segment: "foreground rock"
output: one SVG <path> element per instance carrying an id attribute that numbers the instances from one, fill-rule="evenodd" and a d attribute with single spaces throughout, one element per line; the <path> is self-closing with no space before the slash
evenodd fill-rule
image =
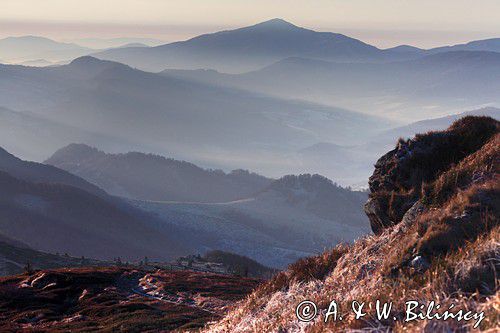
<path id="1" fill-rule="evenodd" d="M 390 332 L 471 332 L 476 325 L 483 331 L 498 332 L 500 299 L 498 278 L 500 267 L 500 218 L 500 138 L 499 123 L 491 118 L 479 117 L 468 117 L 455 122 L 447 131 L 424 134 L 406 142 L 400 142 L 397 148 L 380 159 L 370 181 L 371 193 L 367 211 L 375 234 L 356 241 L 353 245 L 342 245 L 315 257 L 303 259 L 261 286 L 233 311 L 229 312 L 222 320 L 205 328 L 209 332 L 341 332 L 347 331 Z M 469 320 L 440 320 L 425 318 L 425 312 L 431 300 L 440 305 L 438 313 L 442 314 L 453 305 L 453 313 L 469 313 Z M 306 321 L 299 321 L 296 312 L 297 305 L 306 299 L 316 304 L 319 313 Z M 407 301 L 416 300 L 424 307 L 422 319 L 407 321 Z M 376 318 L 376 300 L 393 304 L 388 318 Z M 325 324 L 326 310 L 333 299 L 337 302 L 342 320 L 333 320 L 331 315 Z M 357 319 L 350 309 L 353 301 L 364 304 L 365 316 Z"/>
<path id="2" fill-rule="evenodd" d="M 371 222 L 372 230 L 376 233 L 381 233 L 384 228 L 400 222 L 406 212 L 419 200 L 425 198 L 424 189 L 426 185 L 436 181 L 439 176 L 466 157 L 477 151 L 498 132 L 499 123 L 488 117 L 466 117 L 454 123 L 448 130 L 440 132 L 434 132 L 418 135 L 414 138 L 406 140 L 400 139 L 395 149 L 382 156 L 376 163 L 374 172 L 369 181 L 370 192 L 369 200 L 365 206 L 365 210 Z"/>

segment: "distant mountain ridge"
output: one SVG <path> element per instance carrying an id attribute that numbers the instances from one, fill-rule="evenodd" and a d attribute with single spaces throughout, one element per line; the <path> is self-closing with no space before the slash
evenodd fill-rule
<path id="1" fill-rule="evenodd" d="M 432 53 L 447 51 L 483 51 L 500 52 L 500 38 L 492 38 L 488 39 L 472 41 L 467 43 L 433 48 L 428 50 L 431 54 Z"/>
<path id="2" fill-rule="evenodd" d="M 208 68 L 230 73 L 240 73 L 255 70 L 289 57 L 301 57 L 338 62 L 387 62 L 414 59 L 422 56 L 451 51 L 485 51 L 500 52 L 500 37 L 473 41 L 467 43 L 424 49 L 408 45 L 402 45 L 385 49 L 381 49 L 345 35 L 331 32 L 319 32 L 297 26 L 282 19 L 276 18 L 250 26 L 200 35 L 185 41 L 180 41 L 164 44 L 160 41 L 146 38 L 84 39 L 75 40 L 76 44 L 57 42 L 47 38 L 35 36 L 10 37 L 0 40 L 0 56 L 4 61 L 13 60 L 17 63 L 33 64 L 39 67 L 48 61 L 54 63 L 70 60 L 80 56 L 94 54 L 97 58 L 119 61 L 140 69 L 156 72 L 167 69 L 193 69 Z"/>
<path id="3" fill-rule="evenodd" d="M 44 59 L 53 62 L 72 59 L 78 57 L 89 54 L 96 51 L 95 49 L 88 48 L 72 43 L 61 43 L 48 38 L 36 36 L 23 36 L 19 37 L 8 37 L 0 40 L 0 56 L 5 61 L 16 62 L 31 61 L 37 59 Z"/>
<path id="4" fill-rule="evenodd" d="M 87 131 L 76 126 L 64 124 L 57 120 L 53 120 L 31 112 L 8 109 L 0 106 L 0 141 L 4 149 L 14 153 L 21 159 L 37 161 L 42 161 L 65 143 L 76 142 L 85 142 L 91 145 L 95 145 L 101 143 L 106 148 L 122 149 L 133 146 L 132 143 L 126 140 L 120 140 L 110 135 L 96 133 L 95 131 Z"/>
<path id="5" fill-rule="evenodd" d="M 213 168 L 236 169 L 244 167 L 260 172 L 264 169 L 276 168 L 265 174 L 278 176 L 285 173 L 281 157 L 283 153 L 313 144 L 318 141 L 359 142 L 363 139 L 360 133 L 366 136 L 383 128 L 389 128 L 388 120 L 347 110 L 310 103 L 281 99 L 239 89 L 223 87 L 140 71 L 119 63 L 99 60 L 91 57 L 82 57 L 65 66 L 37 68 L 20 66 L 0 65 L 0 98 L 4 107 L 15 111 L 19 110 L 60 125 L 54 133 L 60 143 L 56 149 L 73 142 L 80 142 L 118 151 L 123 149 L 153 152 L 195 162 Z M 37 141 L 24 142 L 24 136 L 13 144 L 29 152 L 34 147 L 48 155 L 53 153 L 53 145 L 48 152 L 47 146 Z M 50 136 L 43 141 L 59 142 Z M 17 126 L 24 127 L 23 121 L 14 121 Z M 33 131 L 44 132 L 36 125 Z M 74 130 L 60 133 L 65 128 Z M 4 124 L 0 124 L 8 130 L 13 130 Z M 72 132 L 75 139 L 69 141 Z"/>
<path id="6" fill-rule="evenodd" d="M 393 148 L 396 141 L 400 138 L 406 139 L 412 137 L 418 133 L 425 133 L 431 131 L 438 131 L 443 130 L 450 126 L 454 121 L 466 116 L 488 116 L 500 121 L 500 108 L 487 107 L 478 109 L 446 116 L 416 122 L 386 130 L 385 130 L 371 138 L 365 143 L 360 145 L 346 146 L 339 145 L 329 142 L 322 142 L 302 149 L 297 152 L 295 157 L 305 168 L 317 173 L 331 177 L 335 174 L 336 180 L 340 180 L 344 183 L 355 185 L 358 188 L 367 188 L 366 180 L 372 171 L 376 158 L 384 152 Z"/>
<path id="7" fill-rule="evenodd" d="M 108 50 L 94 54 L 98 58 L 117 61 L 145 70 L 157 72 L 168 69 L 213 69 L 227 73 L 241 73 L 255 70 L 290 57 L 297 57 L 338 62 L 369 62 L 373 63 L 415 59 L 422 56 L 451 51 L 487 51 L 500 52 L 500 38 L 475 41 L 465 44 L 440 47 L 426 50 L 407 45 L 402 45 L 387 49 L 380 49 L 356 39 L 338 33 L 326 32 L 319 32 L 297 26 L 282 19 L 271 19 L 251 26 L 201 35 L 185 41 L 181 41 L 149 48 L 129 48 Z"/>
<path id="8" fill-rule="evenodd" d="M 328 32 L 318 32 L 296 26 L 281 19 L 274 19 L 247 27 L 198 36 L 186 41 L 162 45 L 147 49 L 136 48 L 132 49 L 111 50 L 94 54 L 99 58 L 122 62 L 145 70 L 158 71 L 168 68 L 188 69 L 203 68 L 210 68 L 230 72 L 241 72 L 256 69 L 286 57 L 297 56 L 344 61 L 372 61 L 383 57 L 384 53 L 377 48 L 345 35 Z"/>
<path id="9" fill-rule="evenodd" d="M 449 114 L 458 108 L 474 108 L 480 105 L 500 106 L 500 98 L 498 92 L 500 88 L 500 53 L 488 51 L 447 51 L 438 53 L 423 53 L 417 57 L 406 60 L 378 63 L 343 63 L 300 57 L 289 57 L 258 70 L 241 74 L 230 75 L 213 71 L 196 71 L 166 70 L 161 73 L 169 77 L 184 78 L 213 85 L 229 86 L 267 94 L 281 98 L 295 98 L 323 104 L 341 106 L 348 109 L 357 110 L 370 114 L 377 114 L 410 122 Z"/>
<path id="10" fill-rule="evenodd" d="M 137 153 L 117 155 L 119 164 L 107 165 L 115 173 L 121 170 L 129 170 L 124 176 L 141 180 L 151 169 L 144 165 L 144 159 L 151 161 L 153 166 L 159 162 L 161 167 L 170 163 L 190 171 L 194 170 L 205 177 L 214 177 L 211 184 L 206 185 L 216 198 L 217 180 L 226 187 L 229 181 L 235 180 L 238 187 L 247 184 L 246 192 L 255 192 L 251 186 L 258 187 L 260 191 L 243 199 L 224 203 L 202 203 L 158 201 L 125 200 L 107 195 L 103 190 L 101 197 L 83 189 L 95 187 L 83 180 L 66 172 L 49 165 L 22 161 L 5 152 L 0 155 L 0 233 L 8 239 L 15 239 L 34 249 L 52 253 L 57 252 L 108 260 L 119 256 L 124 260 L 138 260 L 146 256 L 160 260 L 170 260 L 179 256 L 216 250 L 230 251 L 262 262 L 273 267 L 283 267 L 301 257 L 322 249 L 327 244 L 352 240 L 368 231 L 367 219 L 362 213 L 361 205 L 365 194 L 340 188 L 324 177 L 303 175 L 296 177 L 298 181 L 272 180 L 243 171 L 227 174 L 204 170 L 186 162 L 168 160 L 162 157 Z M 69 150 L 87 158 L 84 164 L 92 165 L 94 155 L 113 160 L 112 156 L 83 145 L 73 145 Z M 200 179 L 179 172 L 166 179 L 189 183 Z M 162 168 L 152 173 L 161 185 L 162 176 L 168 169 Z M 143 170 L 121 160 L 138 158 Z M 17 178 L 4 171 L 11 171 L 14 159 Z M 291 175 L 284 179 L 296 179 Z"/>
<path id="11" fill-rule="evenodd" d="M 123 154 L 109 154 L 83 144 L 71 144 L 55 152 L 45 163 L 55 166 L 77 175 L 105 189 L 113 194 L 140 200 L 168 201 L 207 202 L 220 202 L 231 201 L 248 197 L 271 183 L 271 179 L 243 170 L 235 170 L 227 174 L 220 170 L 205 170 L 191 163 L 176 160 L 157 155 L 134 152 Z"/>

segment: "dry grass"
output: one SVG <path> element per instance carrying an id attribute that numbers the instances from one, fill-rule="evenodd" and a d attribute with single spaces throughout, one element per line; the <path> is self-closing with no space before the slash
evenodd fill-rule
<path id="1" fill-rule="evenodd" d="M 410 140 L 400 140 L 396 148 L 380 158 L 376 165 L 376 169 L 369 182 L 371 191 L 370 198 L 376 200 L 381 209 L 381 226 L 374 225 L 374 232 L 379 233 L 384 227 L 396 224 L 401 220 L 405 212 L 418 200 L 440 199 L 445 200 L 446 195 L 450 196 L 461 185 L 459 181 L 464 181 L 469 176 L 465 170 L 459 175 L 450 170 L 469 156 L 480 150 L 489 142 L 499 143 L 498 133 L 500 129 L 500 122 L 488 117 L 465 117 L 455 122 L 450 128 L 445 131 L 421 134 Z M 484 170 L 493 165 L 485 161 L 476 161 Z M 434 183 L 441 177 L 441 187 L 434 187 Z M 448 171 L 447 176 L 442 175 Z M 471 169 L 475 166 L 470 164 Z"/>
<path id="2" fill-rule="evenodd" d="M 206 322 L 218 319 L 226 310 L 227 305 L 247 295 L 261 281 L 238 277 L 188 271 L 158 271 L 154 273 L 130 268 L 106 267 L 108 268 L 86 268 L 47 270 L 0 279 L 0 332 L 153 332 L 202 328 Z M 167 299 L 152 298 L 137 292 L 140 282 L 147 279 L 155 281 L 155 291 L 160 291 Z"/>
<path id="3" fill-rule="evenodd" d="M 431 159 L 411 162 L 430 169 L 413 176 L 421 179 L 413 186 L 401 187 L 396 194 L 388 195 L 384 209 L 407 209 L 412 206 L 416 196 L 426 203 L 425 209 L 408 222 L 386 227 L 377 235 L 368 236 L 349 246 L 341 245 L 317 257 L 301 260 L 256 290 L 220 321 L 205 328 L 206 332 L 329 332 L 361 331 L 366 332 L 471 332 L 474 322 L 424 320 L 404 323 L 406 300 L 417 300 L 424 304 L 434 300 L 444 310 L 454 303 L 456 309 L 486 313 L 479 329 L 496 333 L 500 328 L 500 301 L 498 272 L 500 268 L 499 180 L 498 167 L 500 152 L 500 134 L 493 135 L 491 131 L 498 131 L 498 123 L 479 118 L 458 121 L 447 131 L 419 137 L 418 140 L 450 140 L 466 148 L 467 152 L 447 152 L 443 158 L 447 162 L 431 164 Z M 339 303 L 344 320 L 324 322 L 324 314 L 309 322 L 298 322 L 295 312 L 296 305 L 306 299 L 315 302 L 319 309 L 326 309 L 332 299 Z M 393 315 L 398 320 L 380 320 L 375 317 L 375 311 L 359 320 L 354 319 L 349 307 L 353 300 L 374 306 L 376 300 L 393 302 Z M 416 267 L 409 262 L 417 256 L 421 256 L 427 264 L 425 268 Z M 470 131 L 471 122 L 475 124 L 474 130 Z M 448 137 L 450 132 L 455 133 L 452 138 Z"/>
<path id="4" fill-rule="evenodd" d="M 324 280 L 294 281 L 285 288 L 269 293 L 263 289 L 258 289 L 221 321 L 206 328 L 207 332 L 339 332 L 352 330 L 410 332 L 422 331 L 431 332 L 469 331 L 470 325 L 459 325 L 455 322 L 424 321 L 412 324 L 401 324 L 406 300 L 419 300 L 423 302 L 434 300 L 444 308 L 453 303 L 459 308 L 487 312 L 481 326 L 482 330 L 498 328 L 500 302 L 498 290 L 498 281 L 495 277 L 500 258 L 500 228 L 496 227 L 489 233 L 436 260 L 424 274 L 400 274 L 396 278 L 385 275 L 384 266 L 387 254 L 397 250 L 401 232 L 397 226 L 381 235 L 368 237 L 358 241 L 339 259 L 335 268 Z M 326 309 L 331 300 L 337 300 L 347 313 L 346 307 L 354 300 L 374 305 L 375 300 L 393 301 L 394 314 L 399 321 L 379 321 L 373 316 L 366 317 L 361 320 L 354 320 L 350 314 L 342 321 L 323 323 L 324 316 L 319 316 L 315 321 L 308 323 L 300 323 L 295 316 L 295 306 L 305 299 L 312 300 L 322 309 Z"/>

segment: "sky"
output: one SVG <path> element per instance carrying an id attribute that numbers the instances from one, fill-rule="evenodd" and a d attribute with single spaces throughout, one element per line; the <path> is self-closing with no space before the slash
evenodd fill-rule
<path id="1" fill-rule="evenodd" d="M 102 38 L 131 37 L 153 38 L 168 41 L 183 40 L 200 34 L 250 25 L 273 18 L 281 18 L 300 26 L 317 30 L 343 33 L 380 47 L 389 47 L 402 44 L 409 44 L 420 47 L 432 47 L 440 45 L 460 43 L 476 39 L 500 37 L 500 0 L 272 0 L 132 0 L 0 0 L 0 37 L 27 35 L 39 35 L 59 40 L 98 37 Z"/>

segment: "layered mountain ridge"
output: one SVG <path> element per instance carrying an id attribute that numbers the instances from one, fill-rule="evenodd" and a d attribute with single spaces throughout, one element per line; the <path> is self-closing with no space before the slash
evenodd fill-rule
<path id="1" fill-rule="evenodd" d="M 0 207 L 0 232 L 7 237 L 20 241 L 35 249 L 53 253 L 66 253 L 78 257 L 82 256 L 108 260 L 118 257 L 130 260 L 137 260 L 146 256 L 167 260 L 188 252 L 174 236 L 176 231 L 168 228 L 161 235 L 151 224 L 155 218 L 133 207 L 120 199 L 109 196 L 106 192 L 82 179 L 67 172 L 48 165 L 23 161 L 1 149 L 0 154 Z"/>
<path id="2" fill-rule="evenodd" d="M 191 163 L 166 158 L 162 156 L 140 153 L 110 154 L 82 144 L 71 144 L 55 153 L 45 162 L 68 171 L 116 195 L 122 195 L 129 198 L 129 203 L 154 215 L 163 222 L 154 224 L 156 228 L 165 233 L 164 228 L 182 229 L 186 246 L 194 253 L 203 253 L 209 250 L 223 250 L 246 256 L 270 266 L 280 268 L 297 259 L 320 250 L 332 242 L 351 241 L 368 231 L 368 222 L 361 210 L 367 194 L 342 188 L 323 176 L 305 174 L 297 176 L 289 175 L 276 180 L 263 177 L 245 170 L 237 170 L 227 173 L 217 170 L 205 170 Z"/>
<path id="3" fill-rule="evenodd" d="M 123 62 L 142 69 L 152 71 L 159 71 L 168 68 L 188 69 L 199 68 L 209 68 L 231 72 L 240 72 L 258 68 L 283 58 L 291 56 L 298 56 L 329 59 L 334 59 L 338 61 L 357 61 L 378 59 L 383 56 L 383 52 L 375 47 L 341 34 L 326 32 L 318 32 L 296 26 L 281 19 L 273 19 L 252 26 L 209 34 L 201 35 L 185 41 L 168 44 L 146 49 L 142 48 L 111 50 L 94 54 L 98 58 Z"/>
<path id="4" fill-rule="evenodd" d="M 227 174 L 220 170 L 205 170 L 191 163 L 170 159 L 157 155 L 134 152 L 123 154 L 108 154 L 86 145 L 78 144 L 72 144 L 55 152 L 45 163 L 65 170 L 88 180 L 113 194 L 140 200 L 166 201 L 203 202 L 219 202 L 232 201 L 248 197 L 270 184 L 272 180 L 245 170 L 234 170 Z"/>

